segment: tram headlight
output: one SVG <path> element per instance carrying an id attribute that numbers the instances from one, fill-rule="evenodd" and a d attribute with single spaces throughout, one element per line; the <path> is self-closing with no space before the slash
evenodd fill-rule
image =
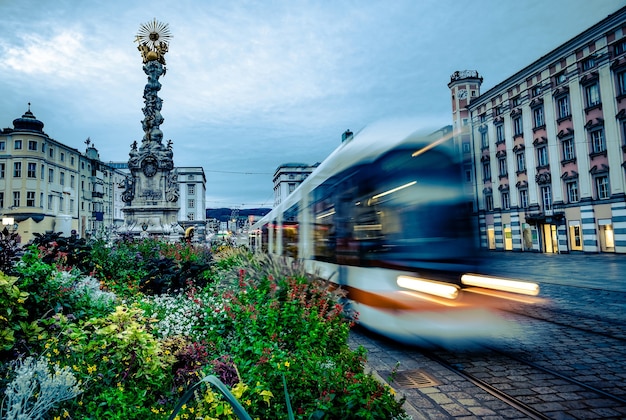
<path id="1" fill-rule="evenodd" d="M 457 296 L 460 288 L 456 285 L 423 279 L 402 275 L 397 277 L 397 285 L 404 288 L 441 297 L 449 299 L 455 299 Z"/>
<path id="2" fill-rule="evenodd" d="M 510 292 L 534 296 L 539 295 L 539 285 L 535 283 L 509 279 L 504 279 L 495 277 L 473 274 L 464 274 L 461 278 L 462 284 L 466 285 L 493 289 Z"/>

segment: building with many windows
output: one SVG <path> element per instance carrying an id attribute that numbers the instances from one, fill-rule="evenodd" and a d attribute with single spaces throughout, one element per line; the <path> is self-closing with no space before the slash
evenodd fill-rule
<path id="1" fill-rule="evenodd" d="M 207 234 L 206 205 L 206 177 L 202 167 L 175 167 L 179 186 L 179 198 L 180 208 L 178 216 L 179 223 L 186 232 L 189 228 L 194 228 L 194 237 L 198 240 L 204 240 Z"/>
<path id="2" fill-rule="evenodd" d="M 274 206 L 278 205 L 306 179 L 319 165 L 319 163 L 309 165 L 302 163 L 286 163 L 279 166 L 276 170 L 273 177 L 274 191 Z"/>
<path id="3" fill-rule="evenodd" d="M 128 172 L 126 163 L 102 162 L 94 144 L 88 139 L 85 153 L 65 145 L 48 136 L 43 130 L 44 124 L 33 115 L 29 108 L 22 117 L 13 120 L 13 128 L 0 129 L 0 215 L 9 228 L 15 228 L 23 244 L 33 239 L 33 233 L 59 232 L 68 237 L 73 232 L 82 237 L 97 235 L 107 235 L 115 231 L 124 224 L 122 193 L 124 189 L 120 187 Z M 205 208 L 206 178 L 202 167 L 182 167 L 177 169 L 181 207 L 178 216 L 178 224 L 184 228 L 194 227 L 197 239 L 204 239 L 206 232 L 206 212 Z"/>
<path id="4" fill-rule="evenodd" d="M 22 243 L 30 242 L 34 233 L 59 232 L 69 236 L 72 231 L 82 236 L 94 233 L 98 229 L 114 223 L 111 211 L 115 204 L 106 194 L 112 192 L 116 177 L 120 174 L 99 162 L 97 150 L 90 145 L 84 155 L 78 150 L 67 146 L 48 136 L 43 130 L 44 124 L 33 115 L 29 107 L 26 113 L 13 121 L 13 128 L 0 129 L 0 213 L 6 225 L 8 220 L 13 220 Z"/>
<path id="5" fill-rule="evenodd" d="M 471 171 L 468 175 L 476 196 L 475 209 L 478 214 L 482 247 L 499 250 L 555 252 L 607 252 L 626 253 L 626 10 L 623 8 L 542 57 L 486 92 L 480 92 L 481 78 L 476 71 L 455 72 L 452 76 L 449 85 L 452 97 L 454 126 L 458 133 L 457 142 L 464 150 L 471 148 Z"/>

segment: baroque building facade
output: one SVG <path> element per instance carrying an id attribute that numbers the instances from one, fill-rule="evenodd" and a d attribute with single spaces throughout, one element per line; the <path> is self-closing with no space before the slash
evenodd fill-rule
<path id="1" fill-rule="evenodd" d="M 73 233 L 83 237 L 104 236 L 116 233 L 123 233 L 124 218 L 123 209 L 125 205 L 122 199 L 124 189 L 120 187 L 128 174 L 127 163 L 103 162 L 96 147 L 89 139 L 85 142 L 87 146 L 84 153 L 50 137 L 43 129 L 44 125 L 31 111 L 30 107 L 20 118 L 13 120 L 13 128 L 0 129 L 0 218 L 4 220 L 8 229 L 18 233 L 22 244 L 26 244 L 34 238 L 34 233 L 58 232 L 67 237 Z M 181 227 L 194 227 L 196 240 L 203 240 L 205 236 L 206 214 L 205 206 L 206 178 L 202 167 L 182 167 L 173 169 L 180 177 L 179 196 L 183 198 L 177 220 Z"/>
<path id="2" fill-rule="evenodd" d="M 23 244 L 29 242 L 35 233 L 58 232 L 68 236 L 73 233 L 83 237 L 95 234 L 121 221 L 115 214 L 115 209 L 121 207 L 121 201 L 115 197 L 116 183 L 123 178 L 124 173 L 101 162 L 97 150 L 88 140 L 85 154 L 52 138 L 43 131 L 44 124 L 29 109 L 19 118 L 13 120 L 13 128 L 0 129 L 0 212 L 4 221 L 11 220 Z"/>
<path id="3" fill-rule="evenodd" d="M 454 72 L 448 85 L 451 91 L 457 142 L 469 156 L 466 178 L 471 183 L 476 199 L 474 204 L 479 221 L 482 248 L 510 251 L 537 251 L 549 253 L 576 252 L 601 252 L 626 253 L 626 8 L 622 8 L 487 91 L 480 94 L 481 77 L 474 71 Z"/>

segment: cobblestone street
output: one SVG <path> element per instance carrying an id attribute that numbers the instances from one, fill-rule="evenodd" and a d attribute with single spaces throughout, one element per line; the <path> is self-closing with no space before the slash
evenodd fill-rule
<path id="1" fill-rule="evenodd" d="M 539 282 L 542 296 L 548 300 L 544 304 L 521 307 L 513 305 L 500 312 L 503 316 L 522 325 L 523 334 L 497 339 L 481 350 L 461 348 L 422 349 L 393 342 L 363 330 L 356 329 L 351 336 L 351 346 L 361 345 L 368 350 L 368 367 L 394 388 L 398 394 L 407 398 L 405 409 L 416 419 L 509 419 L 542 418 L 580 419 L 591 418 L 626 418 L 626 280 L 622 273 L 626 272 L 626 257 L 617 255 L 552 255 L 529 253 L 491 253 L 484 255 L 490 263 L 486 270 L 491 274 Z M 388 374 L 397 366 L 397 375 L 422 379 L 420 384 L 408 384 L 390 378 Z"/>

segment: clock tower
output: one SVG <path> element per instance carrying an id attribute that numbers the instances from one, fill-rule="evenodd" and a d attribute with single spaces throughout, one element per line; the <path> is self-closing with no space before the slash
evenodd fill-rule
<path id="1" fill-rule="evenodd" d="M 471 117 L 468 106 L 472 99 L 477 98 L 480 94 L 480 89 L 483 79 L 476 70 L 465 70 L 463 71 L 456 71 L 452 74 L 448 85 L 451 95 L 452 112 L 455 148 L 459 151 L 462 158 L 463 166 L 463 175 L 465 183 L 465 189 L 468 194 L 472 195 L 475 172 L 473 165 L 473 147 L 471 133 Z"/>

